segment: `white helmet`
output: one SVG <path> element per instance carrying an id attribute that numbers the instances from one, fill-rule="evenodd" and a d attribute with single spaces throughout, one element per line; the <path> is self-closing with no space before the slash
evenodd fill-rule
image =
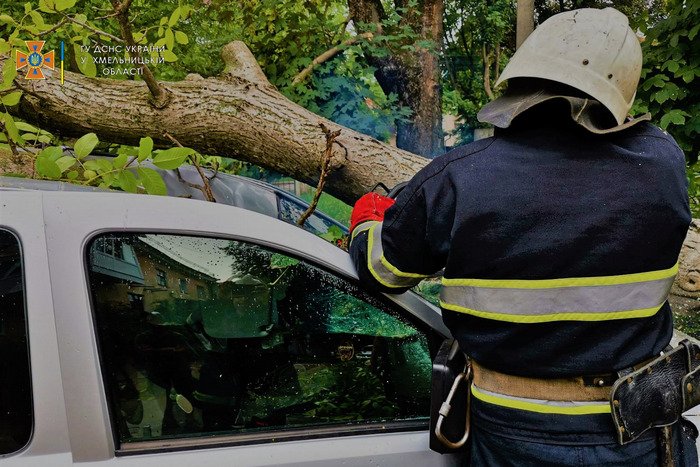
<path id="1" fill-rule="evenodd" d="M 512 78 L 540 78 L 565 84 L 584 92 L 598 101 L 610 111 L 619 125 L 623 123 L 634 101 L 642 65 L 642 53 L 638 38 L 630 27 L 626 16 L 614 8 L 597 9 L 585 8 L 557 14 L 545 21 L 530 35 L 512 57 L 495 85 Z"/>

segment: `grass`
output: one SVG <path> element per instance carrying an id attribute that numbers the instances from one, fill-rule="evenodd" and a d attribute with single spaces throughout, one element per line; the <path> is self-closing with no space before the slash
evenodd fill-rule
<path id="1" fill-rule="evenodd" d="M 317 210 L 318 210 L 331 217 L 346 226 L 349 226 L 350 216 L 352 209 L 352 207 L 332 196 L 328 194 L 322 193 L 318 203 Z M 310 203 L 314 195 L 314 191 L 310 192 L 302 193 L 300 197 Z"/>

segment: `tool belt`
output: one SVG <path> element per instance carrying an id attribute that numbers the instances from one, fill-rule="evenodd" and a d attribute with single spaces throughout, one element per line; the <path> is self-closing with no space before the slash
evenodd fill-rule
<path id="1" fill-rule="evenodd" d="M 678 421 L 682 413 L 700 404 L 700 347 L 685 339 L 677 347 L 665 352 L 660 356 L 616 373 L 604 375 L 551 379 L 531 378 L 504 374 L 483 367 L 476 362 L 465 358 L 454 340 L 445 340 L 433 364 L 433 385 L 431 411 L 431 449 L 442 453 L 459 451 L 466 443 L 469 431 L 469 384 L 480 390 L 517 398 L 553 401 L 575 401 L 582 402 L 609 401 L 610 409 L 617 434 L 617 440 L 621 445 L 632 441 L 651 428 L 669 426 Z"/>
<path id="2" fill-rule="evenodd" d="M 508 375 L 483 367 L 475 361 L 471 360 L 473 375 L 473 384 L 479 389 L 514 397 L 531 399 L 557 401 L 608 401 L 610 394 L 610 388 L 615 379 L 608 375 L 589 377 L 578 377 L 551 379 L 542 379 Z"/>
<path id="3" fill-rule="evenodd" d="M 700 347 L 688 340 L 682 340 L 679 345 L 640 368 L 629 372 L 621 372 L 620 377 L 612 386 L 610 400 L 613 419 L 617 431 L 618 443 L 625 444 L 632 441 L 651 428 L 669 426 L 678 421 L 682 413 L 700 404 Z"/>

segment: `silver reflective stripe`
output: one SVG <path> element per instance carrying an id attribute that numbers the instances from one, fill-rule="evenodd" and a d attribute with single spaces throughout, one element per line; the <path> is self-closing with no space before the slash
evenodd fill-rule
<path id="1" fill-rule="evenodd" d="M 610 413 L 610 404 L 606 401 L 557 401 L 533 399 L 512 396 L 498 393 L 479 388 L 472 384 L 472 393 L 476 398 L 486 402 L 506 407 L 522 410 L 543 413 L 550 413 L 572 415 L 584 415 L 602 413 Z"/>
<path id="2" fill-rule="evenodd" d="M 517 322 L 540 322 L 560 320 L 576 320 L 593 321 L 652 316 L 656 313 L 666 300 L 675 276 L 675 268 L 669 270 L 625 276 L 609 276 L 605 278 L 590 278 L 590 282 L 600 279 L 607 279 L 608 285 L 564 285 L 567 280 L 552 281 L 513 281 L 517 286 L 492 287 L 479 285 L 452 285 L 471 282 L 469 280 L 444 279 L 440 297 L 444 308 L 493 319 Z M 651 280 L 629 281 L 630 276 L 651 277 L 658 277 Z M 582 283 L 581 279 L 570 279 L 571 284 Z M 485 281 L 485 285 L 491 282 L 495 284 L 508 281 Z M 663 272 L 667 277 L 659 277 Z M 606 280 L 599 280 L 601 284 Z"/>
<path id="3" fill-rule="evenodd" d="M 428 275 L 403 272 L 388 262 L 384 256 L 381 240 L 382 223 L 376 223 L 370 227 L 368 238 L 368 269 L 376 280 L 384 286 L 393 288 L 406 287 L 410 287 L 417 284 Z"/>
<path id="4" fill-rule="evenodd" d="M 351 238 L 351 242 L 358 235 L 363 232 L 368 230 L 374 225 L 380 223 L 377 221 L 366 221 L 355 227 L 356 228 L 352 231 Z"/>

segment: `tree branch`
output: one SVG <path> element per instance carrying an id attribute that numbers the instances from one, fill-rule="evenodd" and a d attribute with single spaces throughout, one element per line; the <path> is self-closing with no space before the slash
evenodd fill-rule
<path id="1" fill-rule="evenodd" d="M 62 26 L 68 21 L 66 17 L 64 17 L 55 25 L 48 30 L 37 33 L 37 37 L 38 35 L 40 37 L 54 32 Z"/>
<path id="2" fill-rule="evenodd" d="M 100 30 L 85 23 L 77 20 L 67 15 L 64 15 L 64 19 L 70 22 L 81 26 L 101 36 L 110 38 L 112 40 L 119 43 L 124 43 L 125 40 L 104 31 Z"/>
<path id="3" fill-rule="evenodd" d="M 295 76 L 292 82 L 292 85 L 296 86 L 305 80 L 312 72 L 316 67 L 333 58 L 340 53 L 347 47 L 352 45 L 363 39 L 367 39 L 371 40 L 373 36 L 372 32 L 367 32 L 348 39 L 340 44 L 324 52 L 318 56 L 304 69 Z"/>
<path id="4" fill-rule="evenodd" d="M 341 130 L 332 131 L 321 122 L 318 124 L 323 132 L 324 132 L 326 140 L 326 147 L 321 162 L 321 170 L 315 194 L 307 210 L 302 214 L 297 222 L 297 225 L 302 226 L 315 210 L 325 185 L 327 177 L 331 169 L 331 163 L 333 152 L 333 146 L 336 142 L 336 138 L 340 135 Z"/>
<path id="5" fill-rule="evenodd" d="M 137 61 L 142 72 L 143 79 L 147 86 L 150 92 L 152 97 L 151 101 L 155 108 L 162 109 L 166 107 L 170 101 L 170 94 L 168 90 L 159 85 L 148 65 L 142 60 L 132 33 L 131 24 L 129 21 L 129 9 L 132 0 L 124 0 L 121 2 L 118 0 L 111 0 L 120 29 L 123 40 L 127 45 L 129 55 Z"/>
<path id="6" fill-rule="evenodd" d="M 189 157 L 192 164 L 196 169 L 203 182 L 203 185 L 193 184 L 185 181 L 177 168 L 176 171 L 179 180 L 184 183 L 193 188 L 200 189 L 208 202 L 216 202 L 216 200 L 211 189 L 210 180 L 204 173 L 201 167 L 195 157 Z M 179 147 L 185 147 L 180 142 L 167 132 L 163 135 Z"/>
<path id="7" fill-rule="evenodd" d="M 4 122 L 0 122 L 0 128 L 2 132 L 4 135 L 13 155 L 13 157 L 17 158 L 19 157 L 19 153 L 17 149 L 17 145 L 11 137 L 8 131 Z"/>

